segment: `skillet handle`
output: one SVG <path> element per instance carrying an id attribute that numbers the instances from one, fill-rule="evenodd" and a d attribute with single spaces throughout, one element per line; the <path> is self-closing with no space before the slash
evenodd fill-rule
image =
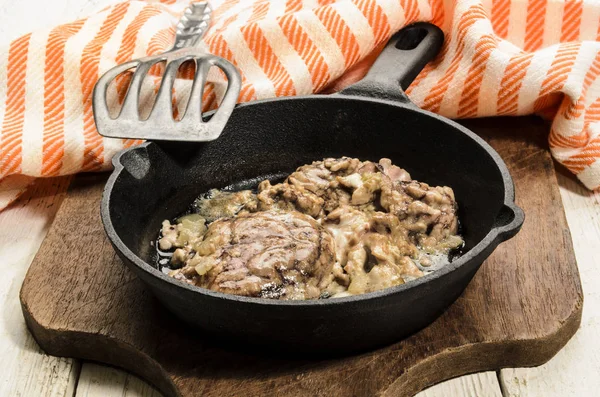
<path id="1" fill-rule="evenodd" d="M 437 55 L 443 43 L 444 35 L 440 28 L 432 24 L 421 22 L 406 27 L 393 35 L 369 71 L 363 79 L 338 93 L 344 95 L 355 95 L 394 100 L 402 102 L 410 102 L 404 91 L 416 77 L 426 64 Z"/>

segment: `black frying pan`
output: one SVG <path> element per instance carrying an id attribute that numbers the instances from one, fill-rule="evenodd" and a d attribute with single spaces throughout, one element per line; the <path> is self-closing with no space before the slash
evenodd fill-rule
<path id="1" fill-rule="evenodd" d="M 401 89 L 406 88 L 426 63 L 438 52 L 443 40 L 443 33 L 432 25 L 420 23 L 404 29 L 393 37 L 365 78 L 338 94 L 270 99 L 238 105 L 221 137 L 212 142 L 193 144 L 169 143 L 147 143 L 120 153 L 114 160 L 115 169 L 105 188 L 101 212 L 106 231 L 117 253 L 166 307 L 184 321 L 220 337 L 273 347 L 299 350 L 349 352 L 387 344 L 409 335 L 433 321 L 459 296 L 482 263 L 499 243 L 517 234 L 525 215 L 515 204 L 513 182 L 504 163 L 494 150 L 472 132 L 447 119 L 420 109 L 410 102 Z M 184 211 L 197 195 L 210 189 L 234 185 L 246 189 L 265 177 L 274 178 L 291 172 L 298 166 L 325 158 L 344 156 L 376 161 L 383 157 L 408 170 L 413 178 L 430 184 L 452 186 L 459 204 L 459 215 L 466 244 L 464 255 L 442 269 L 406 284 L 372 293 L 337 299 L 301 301 L 276 301 L 223 294 L 191 286 L 170 278 L 151 265 L 153 252 L 152 245 L 163 219 L 170 219 Z"/>

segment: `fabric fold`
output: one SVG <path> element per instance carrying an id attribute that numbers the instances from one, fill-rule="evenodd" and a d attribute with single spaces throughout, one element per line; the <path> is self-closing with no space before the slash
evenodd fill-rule
<path id="1" fill-rule="evenodd" d="M 600 3 L 593 0 L 457 0 L 212 0 L 213 24 L 200 46 L 206 51 L 227 58 L 241 70 L 243 79 L 239 102 L 269 97 L 334 92 L 360 79 L 366 72 L 389 37 L 403 27 L 418 21 L 433 22 L 444 30 L 447 39 L 440 53 L 419 75 L 406 92 L 419 107 L 452 118 L 537 114 L 552 121 L 549 139 L 551 153 L 591 190 L 600 186 Z M 171 46 L 178 17 L 189 3 L 181 0 L 127 1 L 112 5 L 87 18 L 22 36 L 0 50 L 0 209 L 5 208 L 35 178 L 109 169 L 114 153 L 139 142 L 104 138 L 96 132 L 91 106 L 91 93 L 96 80 L 109 68 L 133 58 L 161 53 Z M 223 94 L 224 77 L 216 72 L 210 74 L 203 101 L 206 109 L 217 107 Z M 175 87 L 176 99 L 189 92 L 190 71 L 183 71 Z M 127 85 L 126 76 L 110 88 L 114 107 L 123 98 Z M 150 96 L 160 83 L 160 70 L 157 66 L 145 80 L 145 90 Z"/>

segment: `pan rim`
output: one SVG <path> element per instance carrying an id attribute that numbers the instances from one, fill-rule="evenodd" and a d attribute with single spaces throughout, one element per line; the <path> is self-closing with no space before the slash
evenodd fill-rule
<path id="1" fill-rule="evenodd" d="M 187 284 L 170 277 L 145 261 L 126 246 L 113 227 L 110 215 L 110 199 L 115 184 L 124 167 L 119 160 L 125 153 L 146 147 L 155 143 L 147 142 L 118 152 L 113 158 L 114 169 L 105 185 L 101 203 L 101 217 L 107 236 L 118 251 L 143 272 L 173 286 L 211 298 L 229 301 L 247 305 L 296 307 L 330 306 L 380 300 L 426 284 L 431 280 L 444 277 L 478 257 L 490 247 L 493 251 L 500 242 L 499 238 L 502 230 L 518 230 L 523 222 L 523 212 L 515 203 L 514 183 L 505 163 L 496 151 L 478 135 L 450 119 L 419 108 L 411 102 L 404 103 L 390 100 L 352 95 L 332 94 L 334 95 L 312 95 L 262 99 L 237 105 L 235 109 L 281 101 L 326 100 L 347 100 L 381 104 L 401 108 L 418 113 L 425 117 L 432 117 L 466 135 L 487 152 L 497 166 L 502 178 L 504 189 L 504 198 L 503 205 L 515 211 L 515 218 L 507 225 L 496 225 L 473 247 L 459 258 L 440 269 L 407 283 L 372 292 L 332 299 L 298 300 L 273 300 L 265 298 L 247 297 L 219 292 Z"/>

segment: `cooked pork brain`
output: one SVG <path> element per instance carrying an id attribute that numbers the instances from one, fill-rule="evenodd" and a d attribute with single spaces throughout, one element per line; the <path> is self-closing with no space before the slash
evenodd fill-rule
<path id="1" fill-rule="evenodd" d="M 398 219 L 405 230 L 406 238 L 416 245 L 426 247 L 432 250 L 451 248 L 461 244 L 463 240 L 452 238 L 458 231 L 457 206 L 452 189 L 448 187 L 431 187 L 425 183 L 412 180 L 408 172 L 392 164 L 389 159 L 382 159 L 377 163 L 348 158 L 339 158 L 314 162 L 300 167 L 282 183 L 271 185 L 269 181 L 264 181 L 259 185 L 258 202 L 258 210 L 265 210 L 275 208 L 287 211 L 295 210 L 309 215 L 319 220 L 323 219 L 338 208 L 356 209 L 370 216 L 380 213 L 390 213 Z"/>
<path id="2" fill-rule="evenodd" d="M 266 211 L 217 220 L 210 224 L 204 238 L 189 245 L 183 260 L 186 266 L 173 272 L 172 276 L 198 286 L 221 292 L 254 297 L 296 299 L 317 299 L 333 280 L 332 269 L 334 262 L 334 246 L 333 239 L 313 218 L 298 212 Z"/>
<path id="3" fill-rule="evenodd" d="M 224 216 L 210 224 L 207 231 L 198 225 L 196 238 L 189 238 L 188 228 L 166 222 L 163 226 L 163 237 L 159 242 L 161 247 L 176 247 L 170 263 L 184 267 L 171 273 L 176 278 L 209 289 L 240 295 L 279 299 L 311 299 L 320 297 L 353 295 L 383 289 L 423 276 L 426 268 L 442 258 L 447 262 L 448 252 L 463 245 L 463 240 L 458 234 L 457 206 L 452 189 L 448 187 L 434 187 L 412 180 L 408 172 L 392 164 L 389 159 L 382 159 L 377 163 L 344 157 L 319 161 L 300 167 L 283 182 L 273 185 L 267 180 L 260 183 L 256 195 L 250 191 L 222 194 L 217 191 L 197 202 L 200 219 L 209 221 Z"/>

